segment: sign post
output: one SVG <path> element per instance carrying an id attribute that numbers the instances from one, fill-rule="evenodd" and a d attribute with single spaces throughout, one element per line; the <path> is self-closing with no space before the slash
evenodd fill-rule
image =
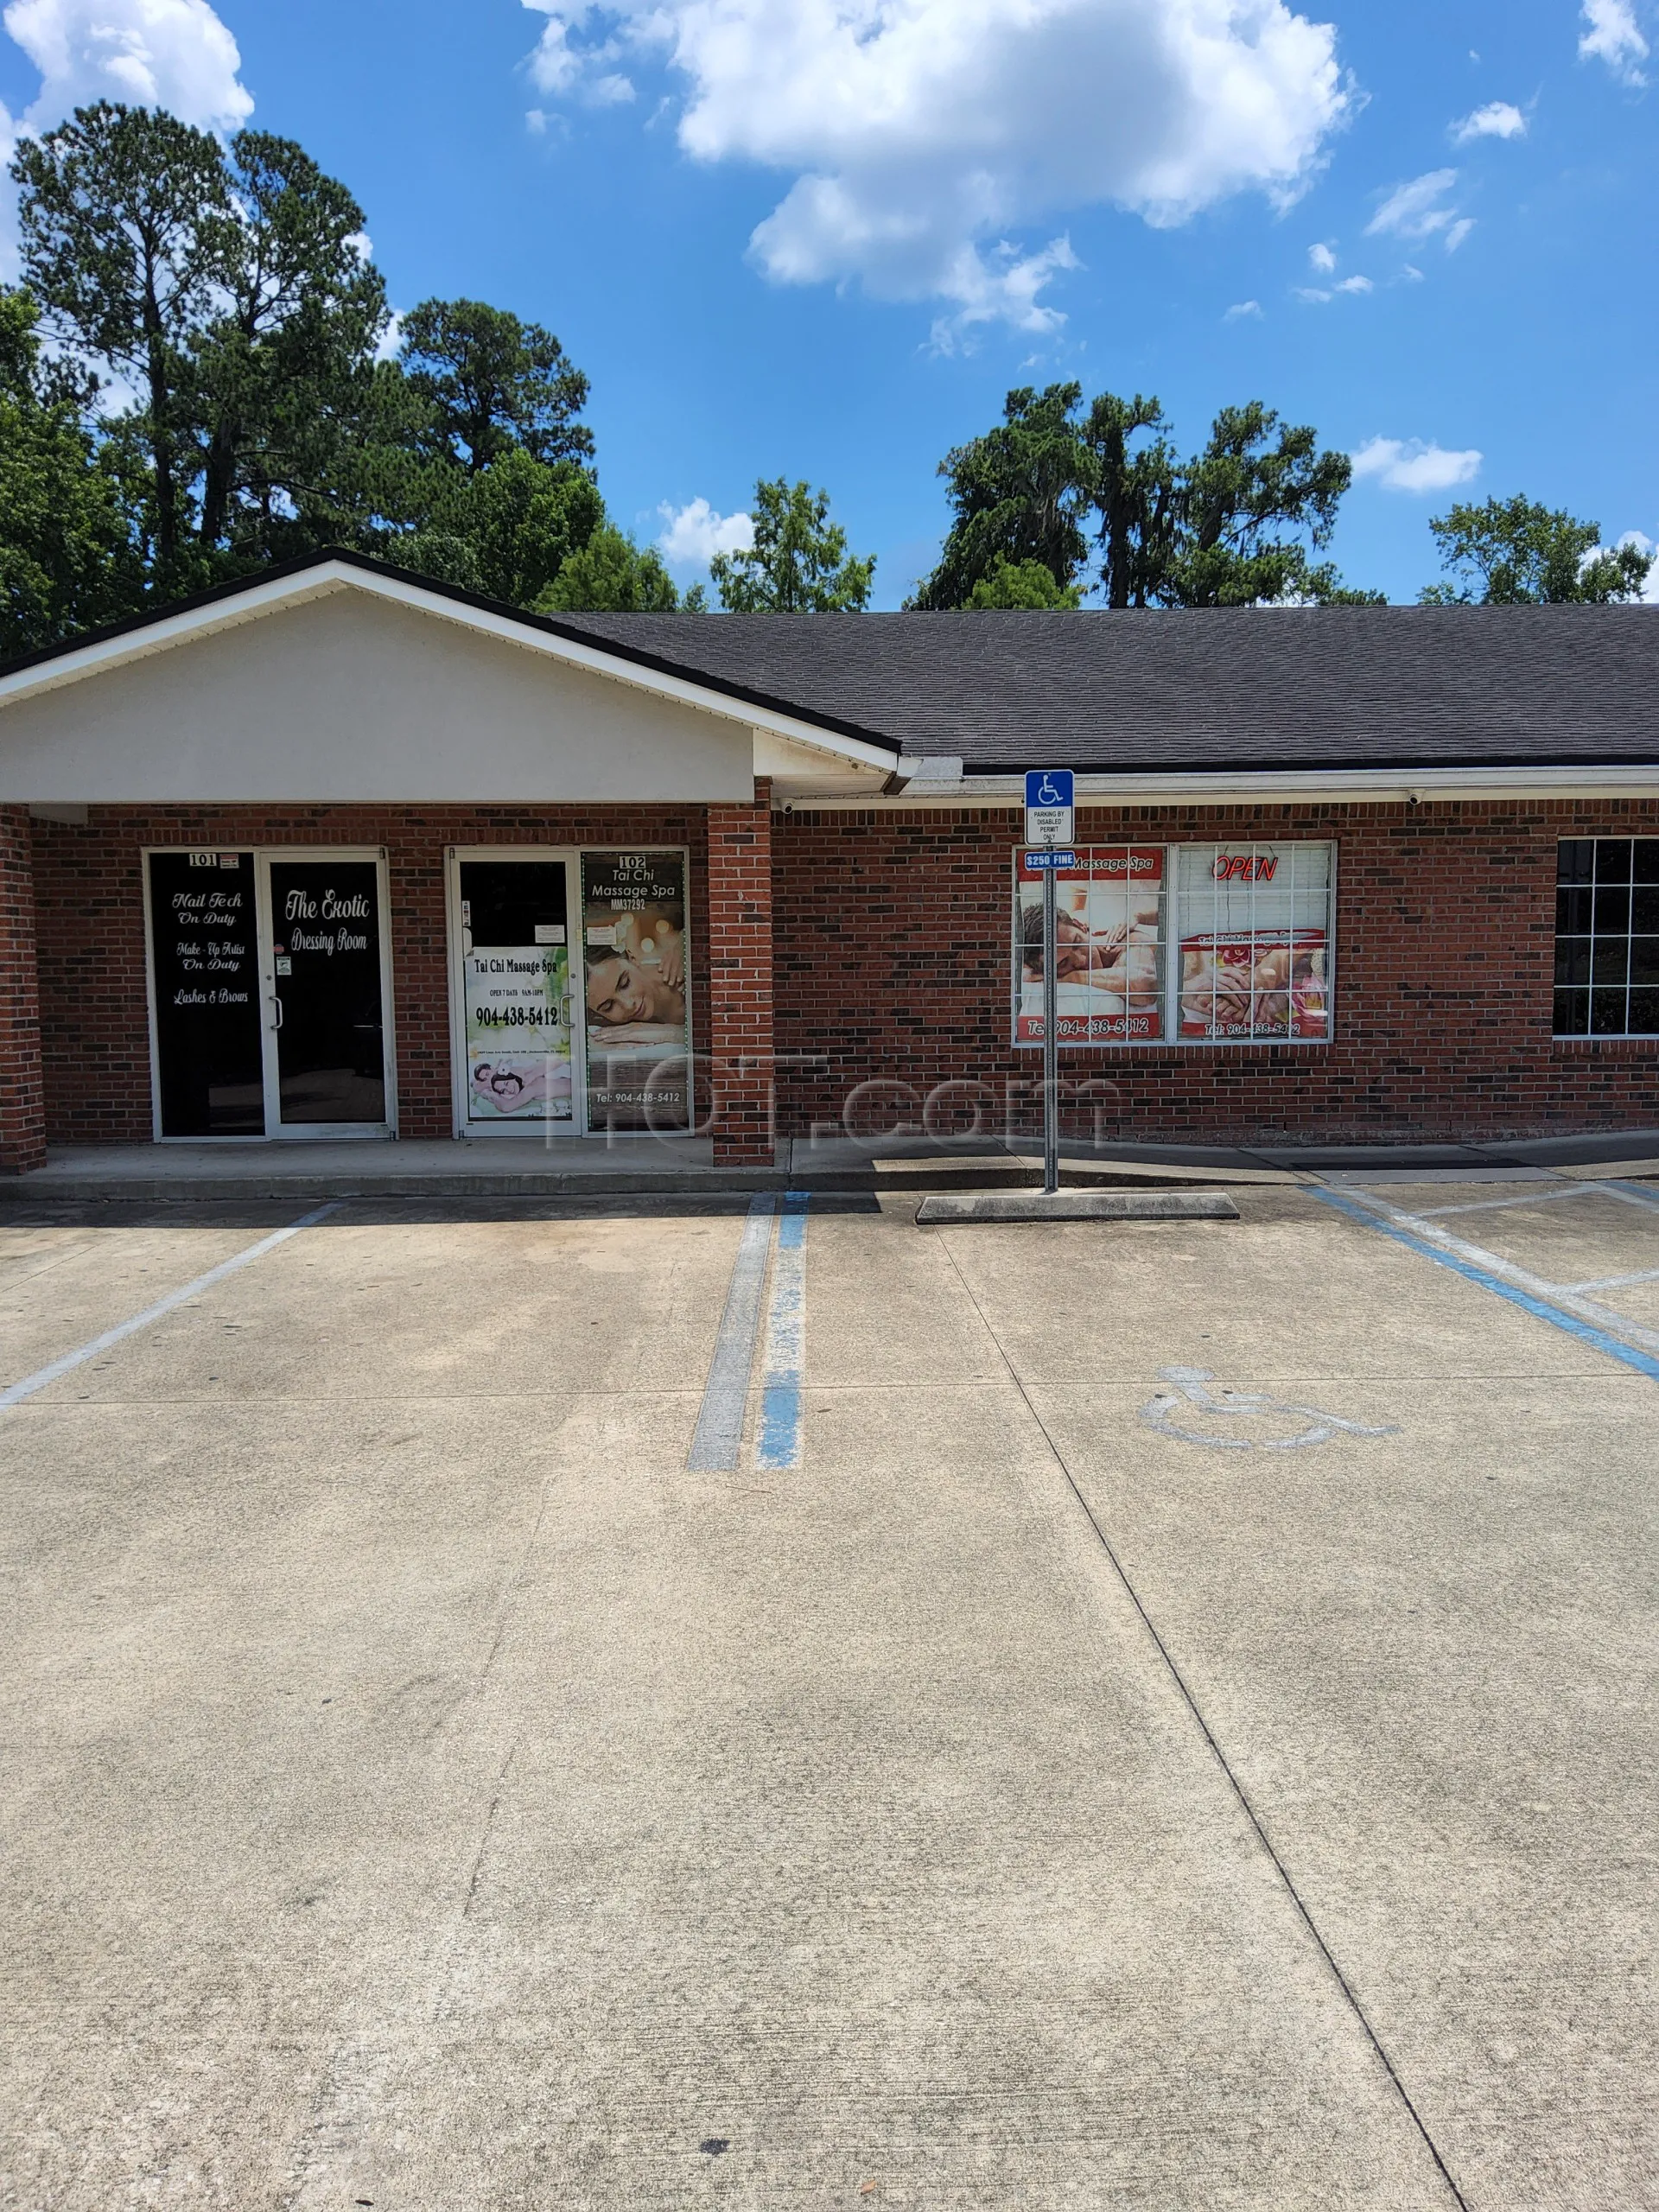
<path id="1" fill-rule="evenodd" d="M 1058 1070 L 1056 877 L 1059 868 L 1076 865 L 1073 853 L 1059 849 L 1071 844 L 1074 829 L 1074 781 L 1072 771 L 1029 771 L 1026 777 L 1026 831 L 1027 846 L 1042 849 L 1027 851 L 1027 866 L 1042 870 L 1044 887 L 1043 983 L 1044 1192 L 1052 1196 L 1058 1192 Z"/>

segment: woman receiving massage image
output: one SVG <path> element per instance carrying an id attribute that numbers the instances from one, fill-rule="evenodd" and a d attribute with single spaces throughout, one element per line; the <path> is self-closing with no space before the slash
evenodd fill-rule
<path id="1" fill-rule="evenodd" d="M 683 934 L 662 909 L 647 909 L 619 918 L 614 929 L 614 949 L 594 948 L 588 952 L 586 964 L 587 1007 L 590 1021 L 607 1027 L 645 1023 L 683 1026 L 685 1016 Z"/>

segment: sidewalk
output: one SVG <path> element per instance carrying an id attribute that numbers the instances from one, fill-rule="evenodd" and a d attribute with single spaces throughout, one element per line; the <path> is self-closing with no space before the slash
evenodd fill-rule
<path id="1" fill-rule="evenodd" d="M 566 1198 L 807 1190 L 829 1193 L 1020 1188 L 1041 1174 L 1037 1140 L 785 1140 L 772 1168 L 716 1166 L 708 1140 L 642 1137 L 598 1139 L 202 1143 L 61 1148 L 43 1168 L 0 1183 L 0 1203 L 370 1198 Z M 1062 1146 L 1062 1177 L 1071 1185 L 1099 1187 L 1182 1184 L 1284 1184 L 1301 1181 L 1478 1180 L 1616 1174 L 1659 1176 L 1659 1128 L 1500 1143 L 1240 1147 L 1116 1144 Z"/>

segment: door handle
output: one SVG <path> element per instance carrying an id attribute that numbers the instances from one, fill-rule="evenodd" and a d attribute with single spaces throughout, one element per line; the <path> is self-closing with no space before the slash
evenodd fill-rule
<path id="1" fill-rule="evenodd" d="M 283 1025 L 283 1002 L 279 995 L 274 993 L 270 995 L 270 1002 L 275 1010 L 276 1018 L 270 1026 L 273 1032 L 279 1032 Z"/>

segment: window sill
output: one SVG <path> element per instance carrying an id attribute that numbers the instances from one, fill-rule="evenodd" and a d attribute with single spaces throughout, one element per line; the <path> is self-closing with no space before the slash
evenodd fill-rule
<path id="1" fill-rule="evenodd" d="M 1556 1037 L 1552 1039 L 1552 1057 L 1562 1058 L 1599 1058 L 1640 1059 L 1659 1058 L 1659 1035 L 1630 1036 Z"/>

